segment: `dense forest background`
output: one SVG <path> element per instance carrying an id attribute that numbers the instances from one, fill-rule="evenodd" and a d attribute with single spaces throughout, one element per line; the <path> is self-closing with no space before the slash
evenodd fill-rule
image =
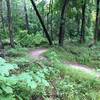
<path id="1" fill-rule="evenodd" d="M 21 1 L 21 0 L 14 1 L 4 0 L 3 1 L 1 0 L 1 5 L 0 12 L 1 18 L 0 25 L 2 28 L 0 29 L 3 34 L 1 34 L 1 41 L 8 39 L 11 46 L 12 47 L 16 46 L 15 45 L 15 44 L 25 46 L 30 46 L 30 44 L 32 44 L 34 36 L 38 34 L 38 35 L 42 35 L 47 38 L 47 39 L 49 42 L 49 44 L 53 44 L 58 41 L 59 41 L 59 45 L 63 45 L 63 41 L 70 40 L 76 40 L 81 42 L 79 43 L 82 43 L 87 42 L 88 44 L 95 43 L 100 40 L 100 34 L 99 36 L 100 31 L 99 27 L 100 21 L 99 22 L 100 18 L 99 4 L 99 0 L 97 0 L 97 2 L 94 0 L 87 0 L 89 1 L 81 0 L 73 1 L 65 0 L 64 2 L 57 0 L 51 1 L 53 0 L 48 1 L 42 0 L 44 1 L 39 0 L 41 1 L 36 0 L 36 5 L 35 3 L 34 5 L 35 1 L 25 0 Z M 29 40 L 26 40 L 25 37 L 28 39 L 29 36 L 31 36 L 30 42 Z M 19 38 L 22 38 L 20 41 Z M 31 42 L 28 44 L 26 43 Z M 23 43 L 21 42 L 24 41 Z"/>
<path id="2" fill-rule="evenodd" d="M 0 100 L 100 100 L 100 41 L 100 0 L 0 0 Z"/>

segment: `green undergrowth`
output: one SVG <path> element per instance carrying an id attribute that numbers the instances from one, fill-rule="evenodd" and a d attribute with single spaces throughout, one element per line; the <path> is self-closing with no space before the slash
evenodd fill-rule
<path id="1" fill-rule="evenodd" d="M 42 32 L 37 32 L 34 34 L 27 34 L 27 31 L 23 30 L 24 31 L 19 31 L 19 32 L 16 37 L 16 41 L 17 45 L 20 45 L 24 47 L 30 47 L 39 46 L 43 44 L 46 44 L 47 42 L 47 41 L 44 37 Z"/>
<path id="2" fill-rule="evenodd" d="M 46 53 L 54 51 L 58 54 L 60 59 L 63 61 L 68 61 L 72 63 L 77 63 L 89 66 L 90 67 L 97 69 L 100 69 L 100 48 L 99 44 L 90 48 L 89 47 L 85 45 L 81 45 L 78 43 L 67 43 L 63 48 L 61 47 L 57 47 L 57 46 L 50 49 L 48 49 L 50 50 Z"/>
<path id="3" fill-rule="evenodd" d="M 7 59 L 7 61 L 1 58 L 0 63 L 0 99 L 3 100 L 28 100 L 32 99 L 33 100 L 37 100 L 37 99 L 41 100 L 41 98 L 44 100 L 49 100 L 52 98 L 54 98 L 54 100 L 100 100 L 100 79 L 98 78 L 93 74 L 90 75 L 75 69 L 73 69 L 64 65 L 56 52 L 52 51 L 45 54 L 48 60 L 42 60 L 29 57 L 31 56 L 26 56 L 26 54 L 27 50 L 25 48 L 25 52 L 24 50 L 21 49 L 21 51 L 23 51 L 21 55 L 16 56 L 18 57 L 13 56 L 15 57 L 10 56 L 9 58 L 11 59 Z"/>
<path id="4" fill-rule="evenodd" d="M 16 47 L 17 48 L 12 48 L 8 49 L 7 47 L 6 52 L 6 53 L 8 57 L 17 57 L 22 56 L 20 57 L 25 56 L 26 53 L 27 55 L 28 49 L 29 48 Z"/>

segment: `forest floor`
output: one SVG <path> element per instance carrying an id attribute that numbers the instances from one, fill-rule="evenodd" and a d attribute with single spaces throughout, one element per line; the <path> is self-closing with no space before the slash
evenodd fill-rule
<path id="1" fill-rule="evenodd" d="M 77 63 L 70 62 L 66 61 L 61 62 L 66 66 L 70 67 L 71 68 L 79 70 L 89 74 L 94 74 L 97 76 L 95 77 L 100 77 L 100 72 L 97 72 L 96 69 L 88 67 L 88 66 Z M 47 52 L 49 50 L 46 48 L 40 48 L 35 50 L 34 50 L 30 52 L 30 53 L 32 57 L 42 59 L 40 58 L 44 59 L 46 57 L 42 55 L 44 54 L 43 53 Z"/>
<path id="2" fill-rule="evenodd" d="M 22 100 L 29 100 L 25 98 L 30 98 L 36 97 L 37 98 L 42 98 L 40 97 L 47 98 L 44 100 L 66 100 L 68 98 L 67 100 L 74 100 L 81 100 L 81 98 L 84 98 L 84 93 L 88 94 L 89 96 L 86 95 L 85 97 L 86 99 L 84 100 L 91 100 L 93 99 L 89 99 L 88 97 L 92 98 L 93 93 L 94 94 L 96 95 L 96 99 L 93 100 L 99 100 L 100 100 L 100 75 L 99 70 L 98 71 L 95 66 L 90 63 L 90 65 L 86 64 L 88 62 L 92 60 L 88 58 L 87 59 L 88 51 L 86 53 L 86 49 L 82 48 L 82 50 L 79 49 L 82 47 L 74 47 L 75 49 L 66 47 L 66 50 L 65 48 L 61 48 L 56 46 L 52 47 L 44 46 L 41 47 L 37 46 L 39 47 L 27 48 L 21 48 L 19 47 L 15 49 L 16 48 L 9 49 L 7 52 L 6 61 L 8 62 L 4 62 L 5 68 L 3 65 L 3 68 L 1 66 L 0 69 L 1 73 L 6 73 L 9 71 L 9 77 L 7 76 L 4 77 L 8 79 L 8 84 L 10 79 L 11 79 L 11 82 L 16 82 L 13 80 L 17 79 L 17 83 L 16 87 L 12 87 L 12 83 L 11 86 L 14 92 L 17 88 L 19 97 L 21 97 L 25 99 Z M 9 68 L 8 64 L 13 65 L 11 64 L 17 65 L 17 69 L 13 68 L 10 72 L 9 69 Z M 23 87 L 23 82 L 26 83 L 24 90 Z M 80 60 L 83 61 L 87 62 L 86 63 L 82 62 L 84 63 L 79 62 Z M 97 54 L 93 53 L 97 58 Z M 30 95 L 26 97 L 26 93 Z M 83 53 L 85 54 L 83 60 Z M 76 58 L 80 57 L 79 59 L 75 59 L 76 56 Z M 73 98 L 75 98 L 76 95 L 76 98 L 77 99 L 72 99 Z M 89 51 L 90 53 L 88 54 L 93 54 Z M 68 96 L 65 94 L 68 93 Z M 37 99 L 38 100 L 43 100 L 41 99 Z M 10 67 L 11 69 L 13 66 Z M 98 70 L 99 68 L 99 66 L 98 65 Z M 70 99 L 69 96 L 70 97 L 72 98 Z M 77 97 L 80 98 L 78 99 L 77 98 Z M 35 99 L 33 99 L 33 100 L 37 100 Z M 73 97 L 72 97 L 71 96 L 73 95 Z"/>

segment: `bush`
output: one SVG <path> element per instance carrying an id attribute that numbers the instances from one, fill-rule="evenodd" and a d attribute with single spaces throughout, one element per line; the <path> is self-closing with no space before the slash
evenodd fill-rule
<path id="1" fill-rule="evenodd" d="M 20 31 L 20 32 L 17 36 L 17 41 L 19 45 L 26 47 L 32 47 L 36 45 L 40 45 L 41 43 L 46 42 L 46 40 L 43 36 L 42 34 L 44 33 L 38 32 L 34 35 L 35 34 L 29 34 L 25 31 Z"/>

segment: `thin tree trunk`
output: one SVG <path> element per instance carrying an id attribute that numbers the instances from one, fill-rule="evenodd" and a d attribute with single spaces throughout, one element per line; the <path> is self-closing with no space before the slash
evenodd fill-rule
<path id="1" fill-rule="evenodd" d="M 95 44 L 97 40 L 100 40 L 100 35 L 99 22 L 100 18 L 99 20 L 99 11 L 100 7 L 99 9 L 100 0 L 97 0 L 96 15 L 96 19 L 95 30 L 94 38 L 94 42 Z"/>
<path id="2" fill-rule="evenodd" d="M 64 0 L 62 9 L 61 14 L 60 25 L 59 38 L 59 45 L 62 46 L 63 46 L 64 37 L 65 33 L 65 20 L 64 15 L 65 17 L 65 11 L 67 4 L 68 6 L 68 1 L 70 0 Z"/>
<path id="3" fill-rule="evenodd" d="M 2 0 L 0 0 L 0 57 L 4 57 L 4 48 L 1 37 L 2 31 Z"/>
<path id="4" fill-rule="evenodd" d="M 34 1 L 32 0 L 30 0 L 36 13 L 36 15 L 37 15 L 40 22 L 42 26 L 45 33 L 46 37 L 47 38 L 50 45 L 52 45 L 52 41 L 45 26 L 40 14 L 36 6 Z"/>
<path id="5" fill-rule="evenodd" d="M 25 16 L 25 20 L 26 24 L 25 27 L 29 34 L 29 23 L 27 11 L 26 5 L 26 1 L 24 0 L 24 8 Z"/>
<path id="6" fill-rule="evenodd" d="M 13 32 L 12 21 L 11 8 L 10 4 L 10 0 L 6 0 L 7 6 L 7 13 L 8 23 L 8 27 L 10 40 L 10 44 L 13 49 L 14 46 L 14 41 L 13 37 L 14 39 Z"/>
<path id="7" fill-rule="evenodd" d="M 47 14 L 47 30 L 49 30 L 49 11 Z"/>
<path id="8" fill-rule="evenodd" d="M 80 39 L 80 43 L 86 42 L 85 41 L 85 15 L 86 5 L 86 1 L 87 0 L 83 1 L 82 10 L 82 21 L 81 30 Z"/>
<path id="9" fill-rule="evenodd" d="M 79 36 L 80 33 L 80 17 L 78 9 L 77 10 L 77 14 L 76 18 L 77 24 L 77 32 Z"/>
<path id="10" fill-rule="evenodd" d="M 3 57 L 4 59 L 4 47 L 2 42 L 1 35 L 0 36 L 0 57 Z"/>
<path id="11" fill-rule="evenodd" d="M 50 5 L 51 11 L 50 10 L 51 14 L 51 24 L 50 22 L 51 26 L 51 38 L 53 41 L 53 25 L 52 27 L 53 23 L 52 20 L 53 22 L 53 0 L 50 1 Z"/>
<path id="12" fill-rule="evenodd" d="M 2 12 L 2 16 L 1 14 L 2 22 L 3 32 L 5 32 L 5 28 L 3 15 L 3 10 Z"/>

